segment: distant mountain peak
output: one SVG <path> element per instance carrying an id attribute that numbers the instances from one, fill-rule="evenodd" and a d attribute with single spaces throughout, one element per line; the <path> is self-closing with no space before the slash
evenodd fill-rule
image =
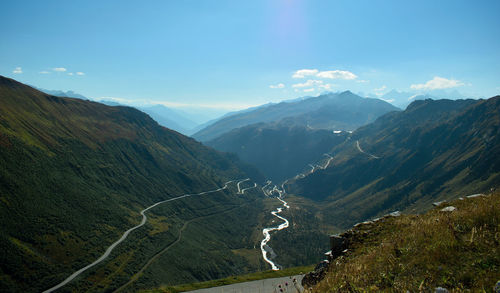
<path id="1" fill-rule="evenodd" d="M 347 91 L 335 93 L 330 93 L 316 97 L 305 98 L 257 108 L 251 111 L 241 112 L 221 119 L 195 133 L 193 137 L 201 141 L 209 141 L 218 137 L 234 129 L 261 122 L 271 123 L 286 119 L 289 125 L 297 125 L 308 126 L 316 129 L 341 130 L 351 130 L 365 124 L 373 121 L 378 117 L 388 112 L 399 109 L 388 103 L 377 99 L 365 99 L 347 90 Z"/>
<path id="2" fill-rule="evenodd" d="M 342 92 L 341 91 L 340 96 L 353 96 L 351 95 L 359 96 L 355 94 L 349 90 L 347 90 Z"/>

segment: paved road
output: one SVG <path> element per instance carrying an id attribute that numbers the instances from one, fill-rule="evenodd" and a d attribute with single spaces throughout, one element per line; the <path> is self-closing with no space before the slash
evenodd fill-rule
<path id="1" fill-rule="evenodd" d="M 247 282 L 217 287 L 196 290 L 192 291 L 187 291 L 193 293 L 282 293 L 280 292 L 292 293 L 303 292 L 304 288 L 300 285 L 303 275 L 298 275 L 296 276 L 267 279 Z M 293 279 L 297 280 L 294 284 Z"/>
<path id="2" fill-rule="evenodd" d="M 237 185 L 238 190 L 237 194 L 243 194 L 241 188 L 240 189 L 240 184 L 246 181 L 248 181 L 251 179 L 247 178 L 245 179 L 244 179 L 238 182 Z"/>
<path id="3" fill-rule="evenodd" d="M 128 286 L 138 280 L 146 269 L 158 258 L 181 240 L 182 236 L 182 232 L 186 229 L 189 224 L 195 221 L 199 221 L 199 220 L 214 216 L 215 215 L 223 213 L 226 213 L 242 206 L 236 206 L 228 209 L 203 216 L 197 217 L 185 222 L 179 232 L 177 239 L 173 242 L 168 245 L 159 252 L 152 257 L 148 261 L 140 270 L 140 271 L 133 275 L 129 281 L 114 291 L 115 292 L 120 292 Z"/>
<path id="4" fill-rule="evenodd" d="M 362 149 L 361 148 L 359 142 L 359 140 L 356 141 L 356 142 L 358 150 L 362 153 L 363 153 L 375 159 L 380 159 L 380 157 L 374 155 L 366 152 Z"/>
<path id="5" fill-rule="evenodd" d="M 70 282 L 85 271 L 93 267 L 107 258 L 117 245 L 124 241 L 132 231 L 139 228 L 145 224 L 147 220 L 147 216 L 145 214 L 147 211 L 161 204 L 172 201 L 181 199 L 187 197 L 207 194 L 217 192 L 226 189 L 228 184 L 237 180 L 232 180 L 225 183 L 223 187 L 213 190 L 203 192 L 195 194 L 186 194 L 173 198 L 161 201 L 154 204 L 142 210 L 140 213 L 142 215 L 142 219 L 140 223 L 124 232 L 120 239 L 119 239 L 108 247 L 103 255 L 96 260 L 92 263 L 78 270 L 72 274 L 66 279 L 57 285 L 47 290 L 43 291 L 43 293 L 49 293 L 54 291 L 64 286 Z"/>
<path id="6" fill-rule="evenodd" d="M 255 185 L 247 188 L 245 188 L 241 190 L 241 194 L 244 194 L 247 190 L 252 189 L 257 187 L 257 184 L 255 183 L 253 184 Z"/>

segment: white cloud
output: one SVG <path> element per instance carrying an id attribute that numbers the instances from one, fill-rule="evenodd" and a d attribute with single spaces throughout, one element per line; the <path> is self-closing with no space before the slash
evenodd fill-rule
<path id="1" fill-rule="evenodd" d="M 420 95 L 418 94 L 417 94 L 410 96 L 408 99 L 408 101 L 410 101 L 414 99 Z"/>
<path id="2" fill-rule="evenodd" d="M 325 90 L 331 90 L 332 84 L 322 84 L 317 87 L 324 89 Z"/>
<path id="3" fill-rule="evenodd" d="M 282 83 L 278 83 L 280 84 L 272 85 L 268 86 L 273 89 L 280 89 L 285 87 L 286 86 Z"/>
<path id="4" fill-rule="evenodd" d="M 313 87 L 311 86 L 322 85 L 323 83 L 323 81 L 319 80 L 308 80 L 304 83 L 300 83 L 294 84 L 291 86 L 294 88 Z"/>
<path id="5" fill-rule="evenodd" d="M 411 89 L 422 90 L 429 90 L 444 89 L 457 87 L 465 85 L 461 81 L 435 76 L 433 79 L 428 81 L 424 84 L 414 84 L 410 85 Z"/>
<path id="6" fill-rule="evenodd" d="M 53 71 L 60 72 L 65 72 L 68 70 L 65 68 L 61 67 L 60 67 L 53 68 Z"/>
<path id="7" fill-rule="evenodd" d="M 352 80 L 357 78 L 357 77 L 354 73 L 347 71 L 338 70 L 335 70 L 331 71 L 322 71 L 316 74 L 316 76 L 322 78 L 337 79 Z"/>
<path id="8" fill-rule="evenodd" d="M 73 73 L 69 72 L 68 75 L 73 76 Z"/>
<path id="9" fill-rule="evenodd" d="M 394 99 L 380 99 L 382 100 L 389 103 L 392 103 L 396 100 Z"/>
<path id="10" fill-rule="evenodd" d="M 312 92 L 316 90 L 314 88 L 310 88 L 308 89 L 304 89 L 303 92 Z"/>
<path id="11" fill-rule="evenodd" d="M 331 79 L 335 79 L 352 80 L 356 79 L 357 77 L 355 74 L 349 71 L 337 70 L 324 71 L 320 71 L 317 69 L 302 69 L 294 72 L 294 73 L 291 78 L 304 78 L 307 76 L 313 76 L 321 78 Z"/>
<path id="12" fill-rule="evenodd" d="M 50 74 L 50 72 L 48 71 L 41 71 L 38 73 L 43 74 Z"/>
<path id="13" fill-rule="evenodd" d="M 21 67 L 16 67 L 13 71 L 14 74 L 22 74 L 23 72 Z"/>
<path id="14" fill-rule="evenodd" d="M 376 96 L 382 96 L 383 94 L 383 90 L 384 92 L 387 88 L 387 86 L 385 85 L 381 86 L 383 87 L 373 89 L 374 92 Z"/>
<path id="15" fill-rule="evenodd" d="M 302 70 L 297 70 L 292 76 L 292 78 L 304 78 L 305 76 L 316 75 L 319 71 L 316 69 L 300 69 Z"/>
<path id="16" fill-rule="evenodd" d="M 82 72 L 76 72 L 76 75 L 82 76 L 86 74 Z"/>

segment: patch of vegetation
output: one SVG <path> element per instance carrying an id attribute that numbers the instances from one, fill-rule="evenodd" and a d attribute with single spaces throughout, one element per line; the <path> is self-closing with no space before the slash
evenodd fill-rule
<path id="1" fill-rule="evenodd" d="M 372 224 L 362 225 L 352 229 L 348 253 L 331 262 L 326 276 L 322 281 L 306 292 L 368 292 L 389 291 L 404 292 L 431 291 L 438 287 L 443 287 L 457 292 L 466 290 L 490 292 L 500 278 L 500 192 L 493 195 L 454 201 L 446 205 L 441 205 L 423 215 L 405 215 L 398 217 L 390 217 Z M 456 207 L 456 211 L 448 212 L 440 210 L 448 205 Z"/>

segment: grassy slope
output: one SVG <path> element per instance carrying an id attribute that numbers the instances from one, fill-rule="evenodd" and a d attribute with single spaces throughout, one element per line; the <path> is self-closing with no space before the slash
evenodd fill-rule
<path id="1" fill-rule="evenodd" d="M 71 272 L 93 261 L 126 230 L 140 222 L 139 211 L 154 202 L 186 193 L 213 189 L 228 179 L 246 177 L 235 159 L 207 148 L 195 141 L 160 126 L 146 115 L 134 109 L 125 107 L 111 107 L 87 101 L 50 96 L 7 78 L 0 77 L 0 222 L 0 291 L 40 291 L 63 280 Z M 135 234 L 112 254 L 113 260 L 98 267 L 68 287 L 90 288 L 99 284 L 101 290 L 115 287 L 137 271 L 146 260 L 163 247 L 165 243 L 175 239 L 184 221 L 218 211 L 220 208 L 238 206 L 254 202 L 248 212 L 248 221 L 238 222 L 237 214 L 242 211 L 233 210 L 233 220 L 220 229 L 252 234 L 260 206 L 255 196 L 236 198 L 233 190 L 201 199 L 187 200 L 152 211 L 152 222 Z M 212 276 L 220 277 L 237 272 L 244 272 L 248 261 L 230 252 L 249 245 L 246 238 L 220 248 L 227 256 L 211 262 Z M 209 279 L 210 275 L 197 275 L 193 274 L 176 281 L 181 282 Z M 204 237 L 221 240 L 219 231 L 204 231 Z M 176 282 L 175 275 L 169 279 L 163 275 L 163 282 Z M 171 265 L 174 261 L 164 259 L 164 264 Z M 189 243 L 195 236 L 184 238 Z M 259 269 L 258 263 L 249 269 Z"/>
<path id="2" fill-rule="evenodd" d="M 486 100 L 474 101 L 417 101 L 405 111 L 398 113 L 390 113 L 380 118 L 374 123 L 361 128 L 353 133 L 352 138 L 334 150 L 334 159 L 326 170 L 319 170 L 313 174 L 292 182 L 287 186 L 290 192 L 316 200 L 323 211 L 329 224 L 342 228 L 346 228 L 358 222 L 395 210 L 423 211 L 434 201 L 455 198 L 461 195 L 474 193 L 478 191 L 484 192 L 500 184 L 500 114 L 500 96 Z M 364 151 L 377 155 L 381 159 L 375 159 L 358 151 L 356 144 L 358 140 Z"/>
<path id="3" fill-rule="evenodd" d="M 335 260 L 330 266 L 327 275 L 322 281 L 308 292 L 337 292 L 394 291 L 403 292 L 430 291 L 439 286 L 458 291 L 469 289 L 475 291 L 490 291 L 500 278 L 500 192 L 489 196 L 455 201 L 438 207 L 423 215 L 405 215 L 395 218 L 391 218 L 372 224 L 360 226 L 346 233 L 352 242 L 346 255 Z M 450 212 L 442 212 L 441 209 L 449 205 L 455 206 L 457 210 Z"/>
<path id="4" fill-rule="evenodd" d="M 244 161 L 252 164 L 258 168 L 265 174 L 267 178 L 275 182 L 281 182 L 299 173 L 303 172 L 305 168 L 309 170 L 309 163 L 318 161 L 324 158 L 324 154 L 345 140 L 347 136 L 346 133 L 342 134 L 334 134 L 332 131 L 323 129 L 309 129 L 305 126 L 296 125 L 292 126 L 286 123 L 259 123 L 235 129 L 216 138 L 206 143 L 218 150 L 235 153 Z"/>

